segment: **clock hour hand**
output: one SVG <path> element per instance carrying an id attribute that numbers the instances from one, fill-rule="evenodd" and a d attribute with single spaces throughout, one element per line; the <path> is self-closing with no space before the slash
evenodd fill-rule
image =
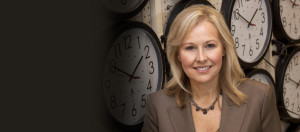
<path id="1" fill-rule="evenodd" d="M 248 24 L 248 29 L 250 25 L 258 9 L 259 8 L 257 8 L 249 23 Z"/>
<path id="2" fill-rule="evenodd" d="M 136 71 L 143 57 L 142 55 L 141 57 L 133 72 L 130 77 L 129 82 L 130 82 Z"/>
<path id="3" fill-rule="evenodd" d="M 299 4 L 296 4 L 296 0 L 294 0 L 294 2 L 291 0 L 289 0 L 293 3 L 292 8 L 295 6 L 299 6 Z"/>
<path id="4" fill-rule="evenodd" d="M 129 76 L 130 78 L 139 79 L 140 77 L 133 76 L 126 72 L 115 66 L 113 66 L 115 69 Z"/>
<path id="5" fill-rule="evenodd" d="M 289 77 L 288 79 L 297 84 L 296 89 L 299 85 L 300 87 L 300 79 L 298 83 Z"/>
<path id="6" fill-rule="evenodd" d="M 251 23 L 240 14 L 238 12 L 237 14 L 249 24 L 247 25 L 256 26 L 255 24 Z"/>

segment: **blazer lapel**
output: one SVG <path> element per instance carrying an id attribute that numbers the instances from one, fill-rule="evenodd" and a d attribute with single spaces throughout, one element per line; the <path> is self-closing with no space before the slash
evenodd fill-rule
<path id="1" fill-rule="evenodd" d="M 186 106 L 181 109 L 176 107 L 168 109 L 169 117 L 174 128 L 176 132 L 195 132 L 194 125 L 193 121 L 191 108 L 190 103 L 187 103 L 186 101 Z"/>
<path id="2" fill-rule="evenodd" d="M 220 132 L 224 131 L 225 132 L 239 132 L 244 119 L 247 108 L 247 103 L 243 104 L 239 107 L 234 104 L 227 96 L 223 94 L 222 110 L 220 128 Z"/>

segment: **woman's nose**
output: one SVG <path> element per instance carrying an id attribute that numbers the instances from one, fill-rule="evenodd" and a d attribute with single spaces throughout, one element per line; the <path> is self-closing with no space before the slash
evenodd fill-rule
<path id="1" fill-rule="evenodd" d="M 204 62 L 207 60 L 207 56 L 205 52 L 206 51 L 200 50 L 198 50 L 198 53 L 196 59 L 197 61 Z"/>

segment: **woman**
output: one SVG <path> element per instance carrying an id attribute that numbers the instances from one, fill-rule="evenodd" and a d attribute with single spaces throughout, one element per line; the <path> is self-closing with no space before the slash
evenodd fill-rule
<path id="1" fill-rule="evenodd" d="M 167 55 L 170 65 L 173 78 L 166 84 L 164 89 L 148 96 L 147 107 L 142 131 L 146 131 L 153 132 L 158 131 L 195 132 L 213 132 L 217 131 L 232 132 L 274 132 L 281 131 L 279 117 L 275 102 L 274 92 L 272 88 L 258 82 L 246 79 L 244 74 L 239 64 L 232 37 L 222 15 L 217 11 L 210 7 L 202 5 L 194 5 L 183 10 L 175 19 L 170 29 L 167 42 Z"/>

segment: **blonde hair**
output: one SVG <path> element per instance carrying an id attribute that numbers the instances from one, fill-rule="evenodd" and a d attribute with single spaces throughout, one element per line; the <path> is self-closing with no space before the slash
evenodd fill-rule
<path id="1" fill-rule="evenodd" d="M 210 22 L 218 29 L 220 38 L 224 48 L 225 54 L 220 71 L 218 84 L 225 95 L 228 96 L 231 101 L 238 106 L 244 103 L 246 99 L 246 95 L 239 91 L 238 88 L 239 84 L 244 80 L 245 75 L 242 69 L 239 64 L 235 47 L 231 34 L 228 28 L 222 15 L 216 10 L 211 7 L 203 5 L 194 5 L 185 9 L 180 13 L 177 16 L 171 26 L 170 31 L 167 37 L 167 57 L 170 64 L 171 72 L 173 76 L 165 85 L 165 92 L 169 95 L 175 95 L 176 101 L 180 108 L 185 106 L 184 101 L 187 95 L 191 93 L 189 79 L 185 74 L 183 70 L 180 62 L 178 59 L 179 46 L 181 45 L 188 34 L 196 25 L 204 21 Z"/>

